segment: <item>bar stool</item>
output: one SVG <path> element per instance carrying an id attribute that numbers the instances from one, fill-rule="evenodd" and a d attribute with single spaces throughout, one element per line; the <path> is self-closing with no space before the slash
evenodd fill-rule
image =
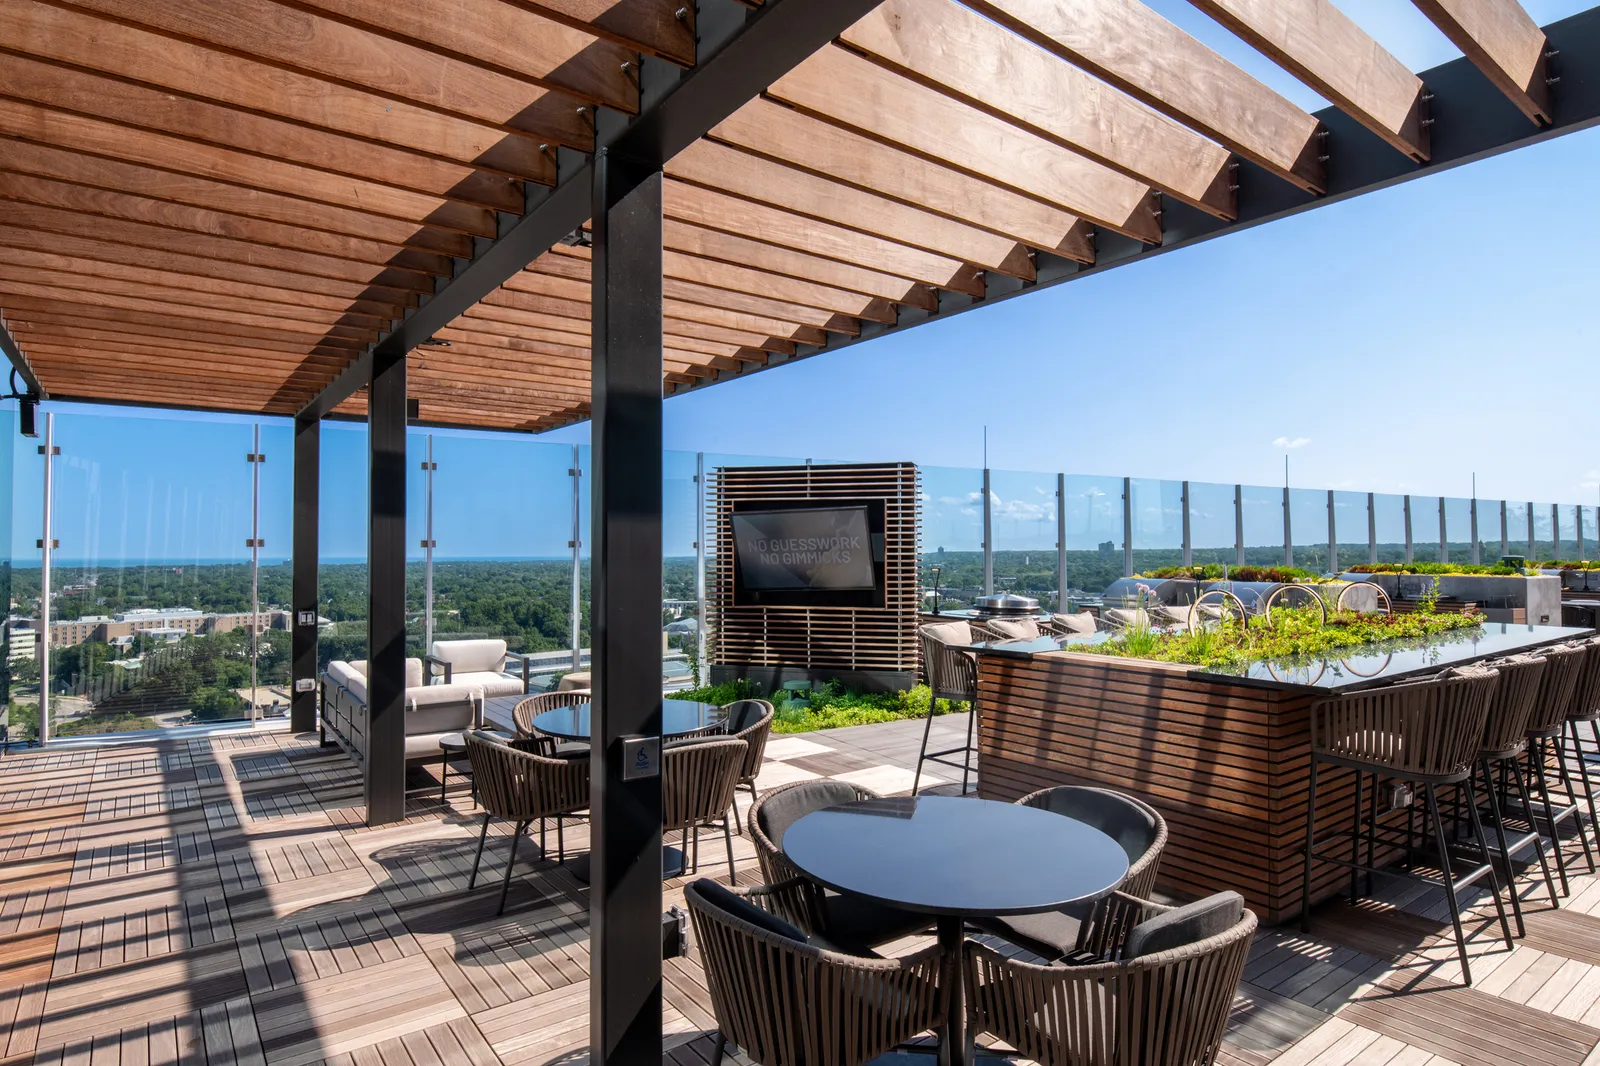
<path id="1" fill-rule="evenodd" d="M 1499 683 L 1490 702 L 1489 713 L 1478 757 L 1478 767 L 1482 772 L 1499 853 L 1505 865 L 1518 938 L 1526 933 L 1512 856 L 1534 843 L 1553 909 L 1559 906 L 1552 872 L 1536 822 L 1529 817 L 1530 832 L 1508 841 L 1501 795 L 1512 783 L 1522 810 L 1529 812 L 1534 808 L 1520 763 L 1528 744 L 1528 727 L 1546 665 L 1543 657 L 1523 654 L 1485 664 L 1499 672 Z M 1498 787 L 1495 778 L 1496 769 L 1500 778 Z"/>
<path id="2" fill-rule="evenodd" d="M 1311 754 L 1302 894 L 1302 928 L 1309 933 L 1313 861 L 1321 861 L 1349 868 L 1352 897 L 1362 872 L 1442 884 L 1447 898 L 1466 985 L 1472 983 L 1458 896 L 1460 890 L 1487 877 L 1507 946 L 1512 947 L 1511 929 L 1477 807 L 1474 766 L 1499 678 L 1497 671 L 1483 667 L 1453 670 L 1434 680 L 1349 693 L 1317 701 L 1310 710 Z M 1377 781 L 1383 779 L 1407 782 L 1422 789 L 1438 852 L 1442 879 L 1438 881 L 1410 870 L 1380 869 L 1375 865 Z M 1349 860 L 1319 852 L 1315 826 L 1318 768 L 1322 765 L 1342 766 L 1355 770 Z M 1453 873 L 1437 790 L 1446 784 L 1464 787 L 1473 839 L 1485 861 L 1457 876 Z M 1373 808 L 1366 834 L 1367 862 L 1361 862 L 1363 778 L 1369 772 L 1374 775 Z M 1345 834 L 1333 834 L 1329 843 Z"/>
<path id="3" fill-rule="evenodd" d="M 1580 723 L 1588 722 L 1595 740 L 1597 752 L 1600 752 L 1600 637 L 1576 643 L 1585 650 L 1585 659 L 1577 680 L 1567 718 L 1577 768 L 1585 783 L 1585 791 L 1590 805 L 1592 825 L 1600 832 L 1600 814 L 1596 813 L 1594 790 L 1588 779 L 1589 772 L 1583 749 L 1579 727 Z M 1564 760 L 1567 735 L 1563 734 L 1561 741 L 1561 753 Z"/>
<path id="4" fill-rule="evenodd" d="M 1563 895 L 1570 894 L 1565 855 L 1559 833 L 1561 823 L 1571 820 L 1577 825 L 1579 837 L 1591 872 L 1596 868 L 1588 837 L 1583 828 L 1576 790 L 1564 761 L 1559 756 L 1559 740 L 1566 728 L 1567 717 L 1587 653 L 1583 647 L 1564 645 L 1542 650 L 1546 664 L 1528 727 L 1529 748 L 1526 753 L 1533 789 L 1539 800 L 1554 853 Z M 1557 774 L 1566 788 L 1569 802 L 1557 807 L 1552 804 L 1547 773 L 1548 743 L 1557 740 Z M 1536 810 L 1528 809 L 1529 821 L 1536 821 Z"/>
<path id="5" fill-rule="evenodd" d="M 972 643 L 972 628 L 965 622 L 923 625 L 920 630 L 925 676 L 931 690 L 929 713 L 927 717 L 912 788 L 913 795 L 917 793 L 923 762 L 930 761 L 962 769 L 962 796 L 967 793 L 975 723 L 978 717 L 976 654 L 964 645 Z M 960 747 L 928 751 L 933 715 L 932 701 L 939 699 L 968 702 L 970 706 L 965 743 Z M 962 757 L 958 764 L 952 757 L 958 754 Z"/>

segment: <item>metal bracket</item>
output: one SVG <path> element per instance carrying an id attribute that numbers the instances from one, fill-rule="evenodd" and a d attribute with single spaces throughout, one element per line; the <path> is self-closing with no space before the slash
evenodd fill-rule
<path id="1" fill-rule="evenodd" d="M 247 463 L 264 463 L 266 459 L 265 453 L 247 453 Z"/>
<path id="2" fill-rule="evenodd" d="M 569 540 L 567 543 L 567 547 L 572 548 L 576 548 L 580 547 L 580 542 L 575 540 Z"/>
<path id="3" fill-rule="evenodd" d="M 582 473 L 580 468 L 570 468 L 567 472 L 568 476 L 575 477 L 581 477 Z"/>
<path id="4" fill-rule="evenodd" d="M 429 462 L 425 461 L 421 463 L 420 469 L 424 471 L 436 471 L 439 465 L 435 462 Z"/>
<path id="5" fill-rule="evenodd" d="M 60 446 L 53 446 L 50 453 L 53 457 L 61 454 Z M 40 456 L 45 454 L 45 446 L 39 445 L 37 448 L 37 452 Z"/>
<path id="6" fill-rule="evenodd" d="M 437 543 L 436 540 L 423 539 L 419 542 L 419 546 L 424 549 L 432 549 L 437 547 Z"/>
<path id="7" fill-rule="evenodd" d="M 247 538 L 245 545 L 248 548 L 259 548 L 265 546 L 265 541 L 262 539 Z"/>
<path id="8" fill-rule="evenodd" d="M 52 539 L 51 544 L 51 549 L 59 549 L 60 545 L 60 541 L 57 539 Z M 36 540 L 36 547 L 42 549 L 44 546 L 44 542 L 42 538 Z"/>

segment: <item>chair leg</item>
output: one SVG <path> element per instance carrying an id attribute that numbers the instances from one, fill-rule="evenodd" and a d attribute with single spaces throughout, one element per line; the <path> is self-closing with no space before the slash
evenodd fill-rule
<path id="1" fill-rule="evenodd" d="M 1352 814 L 1351 849 L 1349 877 L 1349 900 L 1352 905 L 1356 904 L 1359 897 L 1358 886 L 1360 875 L 1358 865 L 1360 861 L 1360 846 L 1362 838 L 1362 799 L 1364 795 L 1364 773 L 1358 767 L 1355 771 L 1355 784 Z"/>
<path id="2" fill-rule="evenodd" d="M 1301 928 L 1303 933 L 1310 933 L 1311 892 L 1313 856 L 1315 841 L 1315 816 L 1318 775 L 1317 761 L 1313 755 L 1309 771 L 1308 797 L 1302 893 Z"/>
<path id="3" fill-rule="evenodd" d="M 1579 802 L 1580 796 L 1568 767 L 1566 757 L 1565 726 L 1554 746 L 1558 776 L 1568 796 L 1575 807 Z M 1573 813 L 1574 821 L 1590 873 L 1596 872 L 1595 858 L 1589 840 L 1589 835 L 1584 829 L 1581 810 Z M 1592 804 L 1592 795 L 1589 799 Z"/>
<path id="4" fill-rule="evenodd" d="M 558 863 L 564 864 L 564 815 L 556 815 L 558 847 Z"/>
<path id="5" fill-rule="evenodd" d="M 732 806 L 732 811 L 733 821 L 736 828 L 740 835 L 743 835 L 743 827 L 738 806 L 738 800 L 739 788 L 736 784 L 734 791 L 734 796 Z"/>
<path id="6" fill-rule="evenodd" d="M 934 717 L 930 706 L 930 712 L 925 719 L 925 727 L 915 772 L 912 791 L 914 797 L 917 794 L 922 766 L 925 760 L 930 737 L 932 721 Z"/>
<path id="7" fill-rule="evenodd" d="M 1464 784 L 1469 825 L 1473 834 L 1475 844 L 1485 858 L 1491 892 L 1508 951 L 1515 948 L 1505 906 L 1500 894 L 1497 870 L 1493 856 L 1489 850 L 1479 812 L 1474 779 L 1470 774 Z M 1514 883 L 1508 878 L 1514 894 Z M 1509 855 L 1507 862 L 1509 876 Z"/>
<path id="8" fill-rule="evenodd" d="M 971 760 L 973 752 L 973 741 L 974 729 L 978 716 L 978 712 L 976 700 L 974 700 L 969 708 L 965 745 L 963 753 L 963 772 L 961 793 L 963 797 L 967 795 Z"/>
<path id="9" fill-rule="evenodd" d="M 1491 814 L 1496 828 L 1496 834 L 1499 851 L 1505 862 L 1508 884 L 1517 931 L 1518 938 L 1526 935 L 1525 923 L 1516 882 L 1516 875 L 1508 845 L 1501 806 L 1494 784 L 1491 763 L 1486 759 L 1482 759 L 1478 768 L 1482 771 Z"/>
<path id="10" fill-rule="evenodd" d="M 1549 793 L 1544 752 L 1544 738 L 1537 738 L 1528 750 L 1529 762 L 1534 776 L 1534 786 L 1540 797 L 1555 859 L 1563 896 L 1570 895 L 1570 886 L 1566 869 L 1565 852 L 1562 845 Z"/>
<path id="11" fill-rule="evenodd" d="M 716 1034 L 716 1049 L 712 1059 L 711 1066 L 722 1066 L 728 1045 L 728 1041 L 726 1036 L 719 1030 Z"/>
<path id="12" fill-rule="evenodd" d="M 1504 778 L 1508 762 L 1511 776 L 1515 784 L 1517 793 L 1534 834 L 1536 851 L 1549 894 L 1552 909 L 1559 909 L 1559 901 L 1545 847 L 1543 837 L 1538 830 L 1537 820 L 1534 816 L 1532 800 L 1526 780 L 1522 773 L 1519 759 L 1513 758 L 1502 762 L 1502 777 Z"/>
<path id="13" fill-rule="evenodd" d="M 729 883 L 732 887 L 736 882 L 736 872 L 733 853 L 731 828 L 728 822 L 724 818 L 724 832 L 730 878 Z"/>
<path id="14" fill-rule="evenodd" d="M 503 915 L 507 899 L 509 887 L 515 862 L 519 840 L 523 832 L 528 827 L 528 822 L 524 821 L 518 823 L 514 831 L 511 843 L 511 847 L 503 880 L 497 915 Z"/>
<path id="15" fill-rule="evenodd" d="M 1425 786 L 1427 806 L 1434 833 L 1444 885 L 1458 949 L 1458 955 L 1463 969 L 1464 985 L 1471 986 L 1470 967 L 1461 920 L 1460 905 L 1456 892 L 1448 852 L 1448 844 L 1438 803 L 1436 786 L 1431 783 Z"/>
<path id="16" fill-rule="evenodd" d="M 1371 799 L 1369 807 L 1367 826 L 1365 892 L 1370 897 L 1373 893 L 1373 871 L 1375 867 L 1376 845 L 1376 824 L 1378 816 L 1379 776 L 1374 772 L 1371 777 Z"/>
<path id="17" fill-rule="evenodd" d="M 490 813 L 485 811 L 484 818 L 471 875 L 469 879 L 469 891 L 475 887 L 476 876 L 480 865 L 490 819 Z"/>
<path id="18" fill-rule="evenodd" d="M 1587 766 L 1582 746 L 1578 723 L 1574 721 L 1570 725 L 1577 772 L 1576 779 L 1582 782 L 1585 796 L 1590 814 L 1590 831 L 1600 840 L 1600 811 L 1597 810 L 1595 790 L 1587 771 Z M 1581 816 L 1578 818 L 1580 831 L 1583 830 Z"/>

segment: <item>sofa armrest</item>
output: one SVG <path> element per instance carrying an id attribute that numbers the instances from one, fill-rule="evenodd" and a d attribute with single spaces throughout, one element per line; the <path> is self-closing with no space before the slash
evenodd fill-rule
<path id="1" fill-rule="evenodd" d="M 406 700 L 411 707 L 424 707 L 458 703 L 471 703 L 476 710 L 481 704 L 481 694 L 479 689 L 474 686 L 462 684 L 447 684 L 443 685 L 427 685 L 406 690 Z"/>
<path id="2" fill-rule="evenodd" d="M 422 656 L 424 676 L 423 675 L 424 685 L 431 685 L 433 681 L 433 667 L 442 668 L 443 680 L 444 685 L 451 685 L 453 669 L 450 662 L 430 654 Z"/>
<path id="3" fill-rule="evenodd" d="M 523 695 L 530 694 L 531 678 L 531 660 L 529 655 L 507 650 L 505 657 L 505 665 L 509 667 L 513 663 L 519 664 Z"/>

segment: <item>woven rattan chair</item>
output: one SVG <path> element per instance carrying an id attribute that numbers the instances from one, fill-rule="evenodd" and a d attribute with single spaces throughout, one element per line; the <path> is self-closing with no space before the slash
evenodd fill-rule
<path id="1" fill-rule="evenodd" d="M 725 728 L 727 735 L 744 740 L 748 746 L 736 786 L 748 789 L 753 805 L 757 797 L 755 781 L 761 770 L 765 750 L 771 731 L 775 712 L 771 702 L 758 699 L 745 699 L 726 705 L 720 709 L 725 717 Z M 736 801 L 733 808 L 736 830 L 743 833 Z"/>
<path id="2" fill-rule="evenodd" d="M 858 897 L 830 893 L 809 879 L 787 858 L 780 845 L 788 827 L 810 812 L 846 803 L 880 798 L 875 792 L 846 782 L 826 779 L 798 782 L 765 792 L 749 812 L 746 831 L 754 844 L 764 881 L 771 888 L 762 905 L 810 935 L 820 936 L 851 951 L 865 954 L 872 948 L 932 928 L 932 916 L 904 911 Z"/>
<path id="3" fill-rule="evenodd" d="M 1566 728 L 1559 741 L 1558 758 L 1567 765 L 1575 784 L 1579 784 L 1589 809 L 1592 828 L 1600 834 L 1600 812 L 1597 808 L 1596 791 L 1590 779 L 1580 731 L 1581 724 L 1589 724 L 1597 746 L 1600 752 L 1600 640 L 1590 639 L 1578 645 L 1584 650 L 1583 663 L 1579 670 L 1566 718 Z M 1569 739 L 1572 746 L 1571 762 L 1568 763 L 1567 743 Z"/>
<path id="4" fill-rule="evenodd" d="M 465 734 L 466 749 L 485 814 L 468 890 L 474 887 L 491 817 L 516 821 L 501 891 L 498 914 L 503 912 L 520 837 L 532 820 L 555 816 L 558 820 L 558 861 L 565 861 L 559 816 L 585 809 L 589 804 L 590 769 L 588 760 L 551 759 L 534 753 L 515 750 L 490 734 L 475 732 Z"/>
<path id="5" fill-rule="evenodd" d="M 593 695 L 589 690 L 568 690 L 543 693 L 527 697 L 517 703 L 512 712 L 517 740 L 531 743 L 532 749 L 548 757 L 580 757 L 589 750 L 589 746 L 581 743 L 562 744 L 555 738 L 539 732 L 533 723 L 538 716 L 552 709 L 575 706 L 591 702 Z"/>
<path id="6" fill-rule="evenodd" d="M 1113 837 L 1126 852 L 1130 867 L 1118 893 L 1099 901 L 1036 914 L 975 919 L 971 923 L 983 931 L 1004 938 L 1048 960 L 1090 961 L 1108 959 L 1118 950 L 1129 929 L 1140 917 L 1140 907 L 1128 907 L 1126 899 L 1151 896 L 1168 833 L 1165 821 L 1152 807 L 1133 797 L 1109 790 L 1079 786 L 1061 786 L 1033 792 L 1016 803 L 1064 815 L 1090 825 Z"/>
<path id="7" fill-rule="evenodd" d="M 962 769 L 962 794 L 967 793 L 975 727 L 979 712 L 977 700 L 977 660 L 973 652 L 959 645 L 948 643 L 937 634 L 938 626 L 923 626 L 921 632 L 923 663 L 926 680 L 931 690 L 930 705 L 915 771 L 912 792 L 916 795 L 924 762 L 930 761 Z M 932 702 L 941 699 L 967 702 L 970 706 L 965 743 L 960 747 L 929 751 L 928 747 L 934 716 Z M 962 757 L 959 763 L 950 757 L 958 754 Z"/>
<path id="8" fill-rule="evenodd" d="M 1527 758 L 1529 779 L 1540 805 L 1529 812 L 1535 817 L 1542 812 L 1546 830 L 1551 840 L 1563 895 L 1570 893 L 1565 854 L 1560 837 L 1560 825 L 1569 821 L 1574 823 L 1590 871 L 1595 869 L 1594 855 L 1583 827 L 1577 790 L 1561 752 L 1561 741 L 1588 653 L 1582 646 L 1563 645 L 1541 650 L 1547 664 L 1529 721 Z M 1565 792 L 1565 799 L 1558 804 L 1551 796 L 1549 773 L 1551 761 Z"/>
<path id="9" fill-rule="evenodd" d="M 1015 1048 L 1019 1057 L 1050 1066 L 1209 1066 L 1214 1063 L 1257 924 L 1254 914 L 1240 906 L 1230 928 L 1202 939 L 1124 959 L 1080 966 L 1037 965 L 1011 959 L 985 945 L 967 942 L 963 958 L 972 1034 L 987 1032 Z M 1165 914 L 1175 909 L 1126 897 L 1126 905 L 1147 914 Z"/>
<path id="10" fill-rule="evenodd" d="M 895 959 L 866 958 L 842 954 L 807 942 L 802 931 L 748 912 L 742 914 L 712 897 L 719 885 L 698 882 L 685 887 L 685 896 L 718 1026 L 718 1050 L 712 1066 L 721 1066 L 723 1051 L 730 1040 L 759 1066 L 861 1066 L 913 1037 L 943 1025 L 948 994 L 938 983 L 944 960 L 937 944 Z M 758 896 L 763 890 L 734 890 L 735 898 Z"/>
<path id="11" fill-rule="evenodd" d="M 1530 816 L 1531 832 L 1511 840 L 1507 835 L 1502 796 L 1508 794 L 1523 812 L 1531 812 L 1534 806 L 1520 762 L 1528 745 L 1527 732 L 1546 664 L 1542 657 L 1523 654 L 1487 664 L 1499 672 L 1499 683 L 1492 698 L 1477 763 L 1482 773 L 1498 850 L 1511 883 L 1510 895 L 1519 938 L 1526 933 L 1519 892 L 1515 888 L 1514 856 L 1530 844 L 1534 845 L 1553 907 L 1558 906 L 1555 885 L 1542 837 Z"/>
<path id="12" fill-rule="evenodd" d="M 673 742 L 665 747 L 662 760 L 664 832 L 680 831 L 685 858 L 685 873 L 698 870 L 698 842 L 700 829 L 721 826 L 725 836 L 730 885 L 736 877 L 728 812 L 731 806 L 748 745 L 743 739 L 714 736 Z"/>
<path id="13" fill-rule="evenodd" d="M 1513 947 L 1511 930 L 1478 810 L 1474 769 L 1499 676 L 1493 669 L 1473 667 L 1432 680 L 1347 693 L 1318 701 L 1310 708 L 1310 766 L 1303 879 L 1302 927 L 1309 932 L 1314 861 L 1348 867 L 1352 900 L 1358 895 L 1358 876 L 1362 871 L 1443 884 L 1450 910 L 1465 984 L 1472 983 L 1458 895 L 1462 888 L 1487 878 L 1508 948 Z M 1413 871 L 1379 868 L 1375 861 L 1377 782 L 1383 779 L 1405 781 L 1423 790 L 1442 875 L 1438 882 Z M 1331 765 L 1355 770 L 1349 859 L 1318 851 L 1315 822 L 1319 767 Z M 1438 788 L 1457 784 L 1465 789 L 1473 843 L 1484 860 L 1457 877 L 1452 869 L 1449 845 L 1439 807 Z M 1372 807 L 1366 822 L 1366 860 L 1361 860 L 1363 780 L 1367 773 L 1373 774 Z"/>

